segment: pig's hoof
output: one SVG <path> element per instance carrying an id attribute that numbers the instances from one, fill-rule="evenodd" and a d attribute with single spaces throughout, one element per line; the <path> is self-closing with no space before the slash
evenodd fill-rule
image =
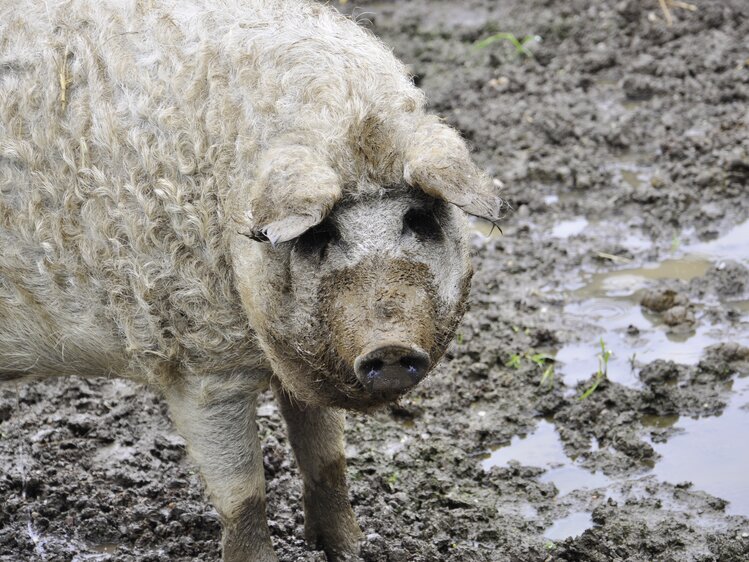
<path id="1" fill-rule="evenodd" d="M 315 547 L 324 551 L 329 562 L 352 562 L 362 560 L 359 556 L 363 539 L 363 535 L 357 525 L 356 529 L 342 530 L 337 530 L 337 532 L 321 532 L 308 529 L 306 533 L 307 542 L 310 546 Z"/>

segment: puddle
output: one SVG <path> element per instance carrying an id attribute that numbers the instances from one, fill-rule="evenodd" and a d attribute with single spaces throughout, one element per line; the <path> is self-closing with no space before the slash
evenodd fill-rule
<path id="1" fill-rule="evenodd" d="M 574 219 L 560 222 L 553 227 L 551 232 L 551 236 L 557 238 L 565 239 L 583 232 L 589 223 L 584 217 L 578 217 Z"/>
<path id="2" fill-rule="evenodd" d="M 727 259 L 749 263 L 749 221 L 737 226 L 723 236 L 713 241 L 684 246 L 684 257 L 666 259 L 656 264 L 597 273 L 588 276 L 584 285 L 569 292 L 570 302 L 564 308 L 565 315 L 596 323 L 601 327 L 600 336 L 594 340 L 572 343 L 559 349 L 555 357 L 559 363 L 556 373 L 570 386 L 587 379 L 599 369 L 600 338 L 613 353 L 608 364 L 609 379 L 635 388 L 639 385 L 634 366 L 661 359 L 692 365 L 698 363 L 704 348 L 726 340 L 726 331 L 699 318 L 694 330 L 679 334 L 669 332 L 656 315 L 652 315 L 639 304 L 645 290 L 661 280 L 676 280 L 687 281 L 703 276 L 714 263 Z M 743 323 L 731 333 L 730 339 L 737 341 L 749 341 L 749 323 Z M 749 312 L 749 300 L 724 303 L 742 313 Z"/>
<path id="3" fill-rule="evenodd" d="M 617 383 L 632 387 L 639 387 L 638 366 L 659 359 L 668 360 L 688 365 L 697 365 L 705 348 L 725 340 L 725 333 L 717 327 L 703 321 L 698 324 L 694 331 L 683 334 L 670 334 L 637 304 L 626 300 L 608 299 L 595 299 L 565 306 L 565 314 L 586 319 L 595 318 L 601 322 L 601 336 L 607 349 L 613 352 L 608 362 L 608 378 Z M 557 363 L 555 372 L 569 387 L 589 378 L 599 369 L 600 339 L 571 343 L 559 349 L 555 356 Z M 740 333 L 730 339 L 749 339 L 749 325 Z M 630 333 L 630 326 L 635 327 L 637 333 Z"/>
<path id="4" fill-rule="evenodd" d="M 708 324 L 697 302 L 697 323 L 694 330 L 678 335 L 670 334 L 657 317 L 639 305 L 644 291 L 661 280 L 689 281 L 704 275 L 712 265 L 727 259 L 749 264 L 749 222 L 744 222 L 715 240 L 686 245 L 679 250 L 680 256 L 668 258 L 658 263 L 588 275 L 583 286 L 569 292 L 570 302 L 564 307 L 564 314 L 598 326 L 607 348 L 614 352 L 608 363 L 608 375 L 611 380 L 633 387 L 641 387 L 637 375 L 638 367 L 659 358 L 683 364 L 696 364 L 702 356 L 705 348 L 727 340 L 749 342 L 749 322 L 745 321 L 732 327 Z M 675 430 L 665 442 L 651 443 L 660 457 L 649 473 L 659 479 L 674 484 L 691 481 L 694 490 L 699 490 L 729 501 L 726 512 L 733 515 L 749 516 L 749 479 L 745 476 L 749 463 L 749 449 L 744 445 L 742 429 L 749 427 L 749 377 L 735 379 L 729 404 L 721 416 L 696 419 L 682 416 L 642 416 L 641 421 L 644 427 Z M 569 387 L 588 378 L 599 369 L 600 339 L 572 343 L 558 350 L 556 372 Z M 546 467 L 550 461 L 562 464 L 553 470 L 558 474 L 570 466 L 573 471 L 580 471 L 572 459 L 560 458 L 564 451 L 552 450 L 550 456 L 534 460 Z M 749 312 L 749 300 L 721 303 L 744 314 Z M 585 512 L 570 515 L 580 521 L 580 528 L 584 528 Z M 556 532 L 554 525 L 548 532 Z M 607 486 L 604 481 L 596 486 Z"/>
<path id="5" fill-rule="evenodd" d="M 591 514 L 587 512 L 575 512 L 565 517 L 555 521 L 544 533 L 544 537 L 550 540 L 560 541 L 570 537 L 574 537 L 578 536 L 593 526 L 593 522 Z"/>
<path id="6" fill-rule="evenodd" d="M 117 443 L 113 443 L 102 447 L 95 453 L 93 460 L 97 463 L 108 465 L 113 463 L 116 464 L 132 458 L 136 451 L 135 447 L 123 446 Z"/>
<path id="7" fill-rule="evenodd" d="M 640 175 L 637 171 L 629 169 L 622 169 L 620 172 L 623 181 L 630 185 L 631 187 L 636 188 L 640 187 L 644 182 Z"/>
<path id="8" fill-rule="evenodd" d="M 578 489 L 594 489 L 608 486 L 612 481 L 601 472 L 593 473 L 575 464 L 566 454 L 554 424 L 541 419 L 535 431 L 527 435 L 513 437 L 510 444 L 496 449 L 490 453 L 489 457 L 482 461 L 482 466 L 486 471 L 495 466 L 507 466 L 510 461 L 516 461 L 525 466 L 532 466 L 545 468 L 546 472 L 540 477 L 540 481 L 553 483 L 558 490 L 559 498 Z"/>
<path id="9" fill-rule="evenodd" d="M 634 292 L 646 288 L 651 281 L 658 280 L 671 279 L 687 281 L 705 274 L 710 267 L 712 262 L 705 257 L 690 255 L 679 259 L 666 259 L 657 264 L 641 267 L 593 274 L 585 286 L 573 292 L 572 295 L 579 298 L 625 296 L 631 296 Z"/>
<path id="10" fill-rule="evenodd" d="M 749 262 L 749 220 L 736 226 L 724 235 L 714 240 L 685 246 L 684 251 L 688 254 L 692 254 L 704 256 L 709 256 L 713 261 L 727 259 L 745 262 Z"/>
<path id="11" fill-rule="evenodd" d="M 722 416 L 697 419 L 684 417 L 673 419 L 672 427 L 684 431 L 671 437 L 664 443 L 652 443 L 653 447 L 662 457 L 656 464 L 652 472 L 660 479 L 674 484 L 687 481 L 693 482 L 693 488 L 729 501 L 726 512 L 733 515 L 749 516 L 749 479 L 746 474 L 749 463 L 749 449 L 745 445 L 742 428 L 749 428 L 749 410 L 741 407 L 749 403 L 749 377 L 735 379 L 731 401 Z"/>
<path id="12" fill-rule="evenodd" d="M 555 194 L 550 194 L 552 195 L 547 195 L 543 197 L 544 204 L 551 205 L 555 204 L 560 201 L 559 200 L 559 196 Z"/>
<path id="13" fill-rule="evenodd" d="M 653 169 L 649 166 L 643 166 L 640 162 L 644 157 L 635 153 L 629 153 L 621 156 L 606 166 L 607 169 L 614 173 L 625 184 L 635 189 L 639 188 L 649 181 L 653 174 Z"/>

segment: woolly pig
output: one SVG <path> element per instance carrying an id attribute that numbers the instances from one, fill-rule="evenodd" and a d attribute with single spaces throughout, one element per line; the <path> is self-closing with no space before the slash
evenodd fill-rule
<path id="1" fill-rule="evenodd" d="M 424 112 L 424 99 L 398 61 L 372 35 L 329 8 L 299 0 L 120 0 L 0 0 L 0 382 L 57 375 L 118 376 L 149 384 L 162 392 L 222 520 L 224 560 L 275 561 L 266 519 L 262 456 L 254 419 L 258 392 L 273 386 L 303 479 L 306 535 L 310 545 L 323 548 L 331 560 L 357 553 L 361 534 L 346 494 L 342 409 L 367 410 L 398 398 L 422 379 L 441 356 L 464 311 L 471 273 L 464 212 L 496 221 L 501 204 L 490 180 L 473 165 L 459 135 Z"/>

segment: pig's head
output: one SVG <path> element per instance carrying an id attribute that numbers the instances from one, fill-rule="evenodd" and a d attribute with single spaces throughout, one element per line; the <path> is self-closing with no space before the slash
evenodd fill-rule
<path id="1" fill-rule="evenodd" d="M 353 186 L 342 185 L 339 172 L 322 163 L 316 151 L 302 146 L 285 146 L 266 152 L 258 168 L 261 187 L 251 201 L 249 230 L 232 241 L 232 255 L 240 293 L 252 327 L 281 384 L 294 396 L 303 402 L 366 410 L 398 398 L 425 377 L 445 351 L 465 310 L 472 272 L 465 211 L 496 221 L 500 203 L 489 180 L 474 167 L 460 138 L 450 129 L 434 122 L 423 131 L 411 131 L 402 156 L 399 174 L 385 183 L 362 178 Z"/>

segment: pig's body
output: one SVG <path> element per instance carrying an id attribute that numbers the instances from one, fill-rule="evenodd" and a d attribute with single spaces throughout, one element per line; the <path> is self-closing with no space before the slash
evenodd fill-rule
<path id="1" fill-rule="evenodd" d="M 329 9 L 296 1 L 206 2 L 1 2 L 0 7 L 0 381 L 64 374 L 121 376 L 155 385 L 163 392 L 224 522 L 224 557 L 228 560 L 274 560 L 265 519 L 262 462 L 254 421 L 255 397 L 272 379 L 304 479 L 307 535 L 333 558 L 356 552 L 360 534 L 346 496 L 341 415 L 329 405 L 366 409 L 395 398 L 420 379 L 441 354 L 462 315 L 470 274 L 464 219 L 458 208 L 496 220 L 499 202 L 486 178 L 473 167 L 458 136 L 422 112 L 423 99 L 399 64 L 373 37 Z"/>

